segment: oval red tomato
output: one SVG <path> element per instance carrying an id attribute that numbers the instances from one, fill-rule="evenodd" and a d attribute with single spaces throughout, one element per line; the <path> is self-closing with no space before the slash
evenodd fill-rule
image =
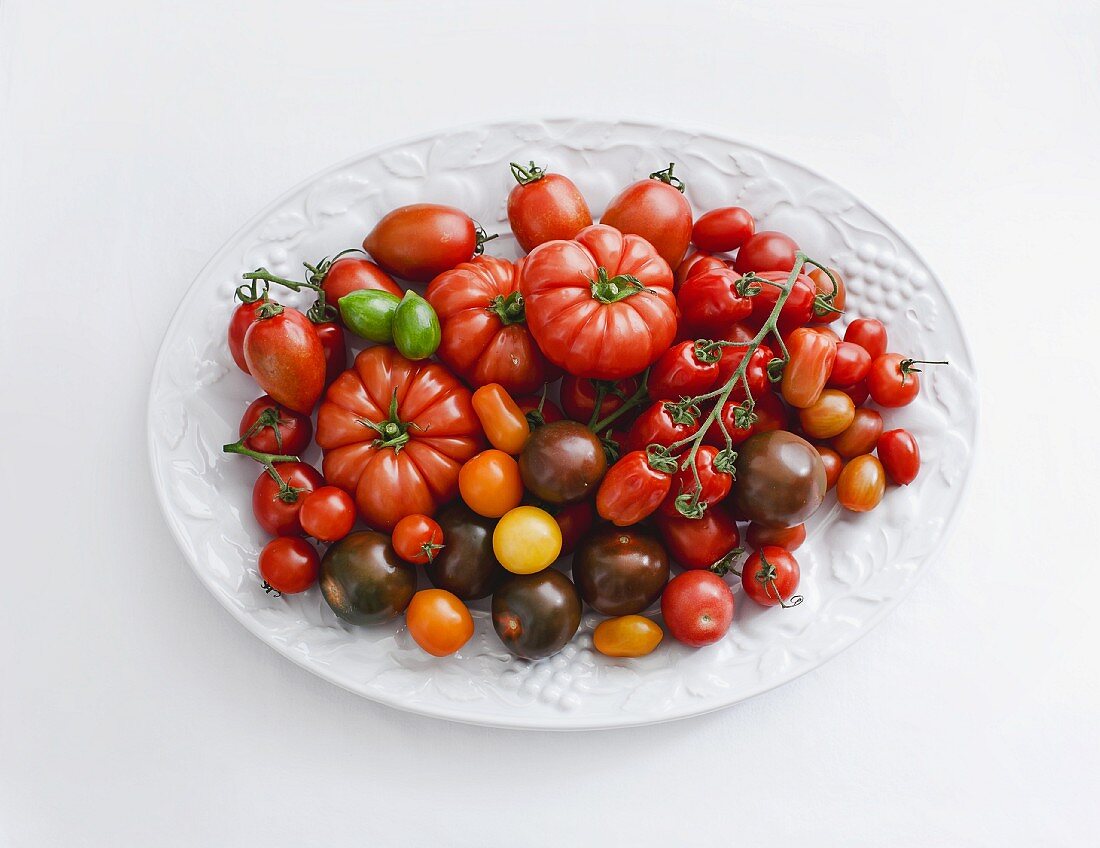
<path id="1" fill-rule="evenodd" d="M 729 453 L 720 459 L 720 448 L 704 444 L 698 449 L 695 459 L 695 467 L 699 480 L 698 485 L 691 467 L 681 468 L 686 456 L 677 461 L 677 469 L 667 496 L 661 505 L 661 511 L 667 515 L 693 514 L 701 516 L 705 511 L 722 501 L 729 495 L 733 483 L 732 462 L 728 462 Z M 678 508 L 678 499 L 683 508 Z"/>
<path id="2" fill-rule="evenodd" d="M 572 239 L 583 229 L 594 222 L 585 199 L 572 181 L 561 174 L 548 173 L 533 162 L 526 169 L 512 162 L 512 172 L 517 181 L 508 196 L 507 211 L 510 227 L 523 251 L 529 252 L 542 243 L 557 239 Z"/>
<path id="3" fill-rule="evenodd" d="M 916 478 L 920 467 L 920 452 L 916 439 L 905 429 L 895 429 L 882 433 L 877 442 L 877 453 L 886 473 L 895 484 L 908 485 Z"/>
<path id="4" fill-rule="evenodd" d="M 699 250 L 711 253 L 718 253 L 734 251 L 743 246 L 754 233 L 755 223 L 752 215 L 745 209 L 738 207 L 725 207 L 709 211 L 697 219 L 692 229 L 692 241 Z"/>
<path id="5" fill-rule="evenodd" d="M 644 451 L 649 444 L 655 444 L 667 447 L 676 441 L 689 437 L 698 431 L 699 417 L 688 410 L 678 409 L 675 404 L 664 402 L 657 402 L 646 408 L 632 425 L 622 445 L 624 451 Z"/>
<path id="6" fill-rule="evenodd" d="M 320 284 L 329 304 L 337 306 L 341 298 L 354 291 L 365 290 L 378 290 L 385 291 L 399 298 L 403 297 L 404 292 L 393 279 L 375 263 L 364 257 L 350 256 L 341 256 L 330 263 L 322 273 Z"/>
<path id="7" fill-rule="evenodd" d="M 657 455 L 641 450 L 633 450 L 622 456 L 608 471 L 601 482 L 596 499 L 597 511 L 601 518 L 618 526 L 628 526 L 643 520 L 659 508 L 669 491 L 677 462 L 671 457 Z"/>
<path id="8" fill-rule="evenodd" d="M 646 240 L 671 267 L 677 266 L 683 258 L 691 239 L 692 225 L 691 208 L 683 194 L 683 183 L 671 174 L 675 165 L 670 165 L 668 169 L 651 174 L 650 178 L 633 183 L 611 200 L 600 222 L 615 228 L 625 234 L 634 234 Z"/>
<path id="9" fill-rule="evenodd" d="M 647 385 L 650 398 L 656 400 L 678 401 L 684 397 L 692 397 L 705 393 L 715 386 L 719 373 L 718 359 L 723 358 L 727 349 L 701 345 L 694 341 L 685 341 L 673 346 L 663 354 L 651 368 Z"/>
<path id="10" fill-rule="evenodd" d="M 762 231 L 754 234 L 739 249 L 734 265 L 735 269 L 742 274 L 752 271 L 757 273 L 770 272 L 790 272 L 797 262 L 796 253 L 798 246 L 795 241 L 785 234 L 773 231 Z"/>
<path id="11" fill-rule="evenodd" d="M 308 414 L 316 404 L 325 387 L 326 365 L 324 349 L 311 323 L 302 313 L 295 309 L 270 302 L 259 309 L 257 320 L 249 326 L 244 338 L 244 355 L 249 372 L 264 391 L 278 402 L 295 411 Z"/>
<path id="12" fill-rule="evenodd" d="M 692 337 L 712 339 L 718 336 L 734 322 L 748 317 L 754 310 L 753 299 L 740 295 L 736 289 L 741 277 L 732 270 L 725 267 L 691 274 L 679 289 L 676 298 L 681 313 L 682 331 Z"/>
<path id="13" fill-rule="evenodd" d="M 386 272 L 408 280 L 427 282 L 443 272 L 471 259 L 480 247 L 478 230 L 474 221 L 461 210 L 436 204 L 422 203 L 398 208 L 390 212 L 379 221 L 363 241 L 363 247 Z"/>
<path id="14" fill-rule="evenodd" d="M 740 535 L 736 522 L 724 506 L 705 510 L 702 518 L 694 519 L 679 515 L 671 516 L 658 511 L 655 518 L 661 538 L 673 559 L 686 569 L 707 569 L 721 561 L 740 546 Z"/>

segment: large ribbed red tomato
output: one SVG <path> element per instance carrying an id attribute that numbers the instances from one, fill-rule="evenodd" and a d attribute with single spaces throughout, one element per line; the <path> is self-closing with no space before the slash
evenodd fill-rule
<path id="1" fill-rule="evenodd" d="M 516 269 L 512 262 L 495 257 L 480 256 L 436 277 L 427 289 L 426 296 L 440 319 L 442 335 L 438 355 L 454 372 L 476 387 L 497 382 L 511 393 L 530 393 L 556 378 L 557 372 L 538 349 L 529 332 L 525 319 L 524 301 L 517 288 Z"/>
<path id="2" fill-rule="evenodd" d="M 390 347 L 378 346 L 362 351 L 351 368 L 339 376 L 329 388 L 319 410 L 316 440 L 324 452 L 323 465 L 326 480 L 352 494 L 365 521 L 372 528 L 389 531 L 407 514 L 432 515 L 439 506 L 457 495 L 459 468 L 483 446 L 483 435 L 467 388 L 441 364 L 410 361 Z"/>
<path id="3" fill-rule="evenodd" d="M 529 254 L 521 268 L 519 286 L 525 300 L 528 326 L 541 349 L 549 359 L 575 376 L 611 380 L 635 375 L 654 362 L 671 345 L 677 330 L 677 309 L 672 290 L 673 277 L 668 263 L 640 236 L 624 235 L 609 225 L 594 225 L 581 231 L 574 240 L 545 242 Z"/>

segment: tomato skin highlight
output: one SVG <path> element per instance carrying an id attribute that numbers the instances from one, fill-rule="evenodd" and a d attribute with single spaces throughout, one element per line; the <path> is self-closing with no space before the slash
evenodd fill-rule
<path id="1" fill-rule="evenodd" d="M 672 483 L 672 474 L 653 467 L 644 451 L 634 450 L 623 455 L 608 471 L 598 489 L 596 501 L 597 511 L 601 518 L 618 526 L 628 526 L 638 523 L 658 509 L 668 494 Z"/>
<path id="2" fill-rule="evenodd" d="M 484 431 L 490 443 L 495 448 L 511 455 L 519 455 L 530 435 L 530 426 L 523 412 L 501 384 L 490 383 L 477 389 L 472 396 L 472 404 Z"/>
<path id="3" fill-rule="evenodd" d="M 384 271 L 400 278 L 420 282 L 428 282 L 438 275 L 472 259 L 477 247 L 477 232 L 475 223 L 463 212 L 455 208 L 436 204 L 423 203 L 405 206 L 391 211 L 380 220 L 363 241 L 363 247 Z"/>
<path id="4" fill-rule="evenodd" d="M 283 595 L 296 594 L 308 590 L 317 580 L 320 568 L 320 558 L 315 548 L 304 539 L 292 536 L 276 537 L 267 543 L 259 555 L 258 566 L 261 577 L 268 586 Z"/>
<path id="5" fill-rule="evenodd" d="M 655 650 L 662 640 L 664 635 L 660 626 L 650 619 L 636 614 L 631 614 L 608 619 L 598 624 L 593 633 L 593 646 L 600 653 L 610 657 L 629 658 L 645 656 Z"/>
<path id="6" fill-rule="evenodd" d="M 631 184 L 610 201 L 599 223 L 613 227 L 625 234 L 633 234 L 646 240 L 671 267 L 677 266 L 683 258 L 691 239 L 692 227 L 692 212 L 688 202 L 681 191 L 667 183 L 652 177 Z"/>
<path id="7" fill-rule="evenodd" d="M 276 401 L 297 412 L 308 414 L 316 404 L 325 388 L 326 365 L 324 349 L 312 325 L 300 311 L 286 307 L 274 307 L 280 310 L 269 317 L 261 317 L 249 326 L 244 338 L 244 354 L 249 372 L 263 391 Z"/>
<path id="8" fill-rule="evenodd" d="M 672 636 L 682 643 L 694 647 L 702 647 L 717 642 L 726 634 L 732 621 L 734 610 L 734 598 L 729 586 L 720 576 L 708 571 L 686 571 L 672 579 L 667 585 L 661 597 L 661 610 L 667 627 Z"/>
<path id="9" fill-rule="evenodd" d="M 313 425 L 309 416 L 289 409 L 277 403 L 267 394 L 251 402 L 242 417 L 237 434 L 243 437 L 255 424 L 266 409 L 273 409 L 277 417 L 274 426 L 262 426 L 243 442 L 249 449 L 264 453 L 283 455 L 298 455 L 309 446 L 313 432 Z"/>
<path id="10" fill-rule="evenodd" d="M 881 502 L 885 489 L 885 471 L 879 460 L 874 455 L 864 454 L 849 461 L 842 470 L 836 488 L 838 502 L 846 509 L 856 512 L 866 512 L 871 510 Z"/>
<path id="11" fill-rule="evenodd" d="M 510 191 L 507 202 L 507 213 L 510 227 L 523 251 L 528 253 L 540 244 L 557 239 L 572 239 L 583 229 L 593 223 L 592 215 L 582 194 L 570 179 L 560 174 L 544 173 L 537 178 L 527 182 L 518 182 Z"/>
<path id="12" fill-rule="evenodd" d="M 734 251 L 743 246 L 755 232 L 755 222 L 752 215 L 746 209 L 739 207 L 723 207 L 706 212 L 696 220 L 692 229 L 692 243 L 701 251 L 709 253 L 722 253 Z"/>
<path id="13" fill-rule="evenodd" d="M 467 643 L 474 633 L 474 623 L 467 606 L 452 593 L 439 589 L 427 589 L 416 592 L 406 610 L 406 624 L 413 639 L 426 652 L 438 658 L 456 653 Z"/>
<path id="14" fill-rule="evenodd" d="M 880 461 L 891 481 L 898 485 L 908 485 L 917 477 L 920 467 L 920 453 L 918 443 L 911 433 L 903 429 L 895 429 L 882 433 L 877 442 L 877 451 Z"/>
<path id="15" fill-rule="evenodd" d="M 279 495 L 280 487 L 266 471 L 261 472 L 254 485 L 252 499 L 253 513 L 263 530 L 272 536 L 283 536 L 302 535 L 304 531 L 299 519 L 299 513 L 303 502 L 308 493 L 326 484 L 324 478 L 311 466 L 300 462 L 274 463 L 274 469 L 288 486 L 300 490 L 294 500 L 283 500 Z"/>
<path id="16" fill-rule="evenodd" d="M 303 497 L 299 513 L 299 521 L 304 532 L 319 541 L 330 543 L 343 538 L 350 533 L 354 526 L 357 514 L 354 501 L 346 492 L 334 486 L 321 486 Z"/>

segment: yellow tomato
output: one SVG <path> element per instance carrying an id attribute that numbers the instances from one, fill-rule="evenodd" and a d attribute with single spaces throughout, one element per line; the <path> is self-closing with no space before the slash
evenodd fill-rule
<path id="1" fill-rule="evenodd" d="M 655 622 L 641 615 L 626 615 L 602 621 L 593 632 L 594 648 L 604 655 L 615 657 L 640 657 L 650 653 L 662 642 L 663 630 Z"/>
<path id="2" fill-rule="evenodd" d="M 459 473 L 459 490 L 462 498 L 473 511 L 485 517 L 498 518 L 519 504 L 522 500 L 523 486 L 517 461 L 511 456 L 499 450 L 491 449 L 477 454 L 463 465 Z"/>
<path id="3" fill-rule="evenodd" d="M 544 510 L 531 506 L 519 506 L 507 512 L 498 522 L 493 535 L 493 546 L 495 555 L 504 568 L 516 574 L 530 574 L 543 570 L 556 560 L 561 552 L 562 538 L 560 527 L 552 516 Z"/>

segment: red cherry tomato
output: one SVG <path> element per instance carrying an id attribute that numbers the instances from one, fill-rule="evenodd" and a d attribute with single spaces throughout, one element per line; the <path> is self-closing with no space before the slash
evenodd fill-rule
<path id="1" fill-rule="evenodd" d="M 680 309 L 683 331 L 690 336 L 709 339 L 719 335 L 733 323 L 748 317 L 754 310 L 753 299 L 738 294 L 737 285 L 741 277 L 728 267 L 691 274 L 679 289 L 676 299 Z"/>
<path id="2" fill-rule="evenodd" d="M 689 414 L 678 411 L 673 404 L 666 402 L 657 402 L 646 408 L 632 425 L 621 447 L 625 452 L 634 451 L 644 451 L 649 444 L 658 444 L 666 447 L 674 442 L 690 436 L 698 431 L 699 421 L 697 416 L 690 416 L 695 420 L 691 423 L 687 423 Z"/>
<path id="3" fill-rule="evenodd" d="M 815 285 L 815 295 L 821 298 L 821 301 L 815 301 L 814 311 L 810 320 L 811 324 L 825 325 L 838 319 L 844 311 L 846 304 L 846 288 L 840 274 L 834 268 L 830 270 L 836 282 L 836 292 L 833 294 L 833 282 L 825 271 L 819 268 L 815 268 L 807 274 Z M 831 305 L 833 309 L 828 309 L 825 305 Z M 831 294 L 831 304 L 828 298 Z"/>
<path id="4" fill-rule="evenodd" d="M 714 565 L 740 546 L 740 536 L 736 522 L 723 505 L 705 511 L 702 518 L 695 519 L 677 515 L 673 516 L 658 512 L 655 519 L 661 538 L 671 557 L 685 569 L 707 569 Z"/>
<path id="5" fill-rule="evenodd" d="M 738 401 L 729 401 L 724 404 L 719 416 L 721 426 L 717 420 L 711 424 L 703 439 L 708 445 L 721 449 L 726 447 L 726 434 L 728 434 L 732 445 L 736 446 L 748 439 L 755 431 L 756 424 L 752 423 L 742 426 L 738 426 L 738 418 L 743 421 L 746 413 L 738 411 L 742 408 L 742 403 Z M 726 429 L 724 434 L 721 425 Z"/>
<path id="6" fill-rule="evenodd" d="M 781 605 L 785 609 L 802 603 L 802 597 L 795 594 L 800 578 L 800 570 L 797 562 L 787 549 L 779 546 L 765 545 L 749 556 L 742 567 L 742 586 L 747 596 L 760 605 L 767 606 Z"/>
<path id="7" fill-rule="evenodd" d="M 697 273 L 718 269 L 731 267 L 729 263 L 719 258 L 703 252 L 697 252 L 686 257 L 676 268 L 674 279 L 674 290 L 678 291 L 680 286 L 685 282 L 687 278 Z"/>
<path id="8" fill-rule="evenodd" d="M 539 426 L 556 421 L 564 420 L 565 416 L 563 412 L 557 404 L 545 398 L 545 395 L 524 395 L 513 398 L 524 414 L 532 430 Z"/>
<path id="9" fill-rule="evenodd" d="M 320 558 L 315 548 L 304 539 L 297 537 L 282 537 L 271 540 L 261 551 L 258 562 L 259 571 L 266 587 L 285 595 L 300 593 L 310 588 L 317 580 L 320 569 Z"/>
<path id="10" fill-rule="evenodd" d="M 792 332 L 787 343 L 790 358 L 784 369 L 781 385 L 783 399 L 796 408 L 805 408 L 814 404 L 820 396 L 831 373 L 836 352 L 836 344 L 830 337 L 802 328 Z"/>
<path id="11" fill-rule="evenodd" d="M 675 165 L 670 164 L 669 169 L 651 174 L 649 179 L 639 181 L 629 186 L 612 199 L 601 219 L 601 223 L 613 227 L 626 234 L 634 234 L 640 236 L 653 245 L 659 255 L 672 267 L 676 267 L 683 258 L 691 238 L 692 226 L 692 211 L 683 194 L 683 183 L 672 174 Z"/>
<path id="12" fill-rule="evenodd" d="M 804 524 L 799 524 L 789 528 L 769 528 L 756 523 L 751 523 L 746 534 L 746 541 L 752 547 L 758 550 L 765 546 L 776 546 L 791 551 L 798 549 L 805 542 L 807 534 Z"/>
<path id="13" fill-rule="evenodd" d="M 263 300 L 250 303 L 241 303 L 234 309 L 228 326 L 227 339 L 229 350 L 236 365 L 246 374 L 250 373 L 244 354 L 244 338 L 247 331 L 257 319 L 257 310 L 262 306 L 264 301 Z"/>
<path id="14" fill-rule="evenodd" d="M 407 562 L 414 564 L 426 564 L 432 562 L 437 554 L 443 549 L 445 542 L 443 532 L 440 526 L 433 518 L 420 514 L 411 514 L 401 519 L 395 527 L 392 536 L 392 546 L 399 557 Z"/>
<path id="15" fill-rule="evenodd" d="M 777 326 L 781 334 L 786 335 L 795 329 L 806 325 L 812 318 L 815 293 L 814 284 L 806 275 L 799 274 L 782 308 L 777 322 Z M 752 306 L 752 314 L 748 321 L 749 325 L 758 328 L 763 325 L 776 305 L 780 290 L 774 286 L 766 284 L 760 284 L 760 292 L 751 298 Z M 786 284 L 790 273 L 779 272 L 761 272 L 759 276 L 772 282 Z"/>
<path id="16" fill-rule="evenodd" d="M 835 450 L 842 456 L 848 459 L 870 452 L 874 449 L 883 431 L 883 420 L 881 415 L 875 410 L 864 408 L 858 408 L 855 412 L 853 419 L 846 429 L 832 439 L 830 443 Z"/>
<path id="17" fill-rule="evenodd" d="M 881 406 L 891 408 L 904 406 L 914 401 L 920 390 L 919 369 L 914 366 L 920 364 L 947 364 L 943 362 L 925 362 L 904 357 L 895 353 L 888 353 L 874 359 L 866 381 L 870 397 Z"/>
<path id="18" fill-rule="evenodd" d="M 885 353 L 887 345 L 887 333 L 884 325 L 880 320 L 869 318 L 859 318 L 851 321 L 844 334 L 844 340 L 861 346 L 870 354 L 872 360 Z"/>
<path id="19" fill-rule="evenodd" d="M 647 451 L 635 450 L 625 454 L 608 470 L 599 487 L 596 499 L 597 511 L 600 517 L 618 526 L 630 526 L 646 518 L 659 508 L 669 491 L 676 468 L 675 458 L 665 456 L 647 455 Z"/>
<path id="20" fill-rule="evenodd" d="M 385 291 L 399 298 L 403 297 L 404 292 L 391 277 L 376 264 L 365 257 L 343 256 L 331 262 L 323 273 L 321 284 L 328 303 L 337 306 L 341 298 L 354 291 L 365 290 L 378 290 Z"/>
<path id="21" fill-rule="evenodd" d="M 788 272 L 792 270 L 796 262 L 796 252 L 799 246 L 789 236 L 775 231 L 762 231 L 754 234 L 739 249 L 734 265 L 735 270 L 742 274 L 752 271 L 759 273 L 775 271 Z"/>
<path id="22" fill-rule="evenodd" d="M 920 467 L 920 456 L 919 447 L 914 437 L 905 429 L 896 429 L 882 433 L 877 443 L 877 453 L 886 473 L 895 484 L 908 485 L 916 478 Z"/>
<path id="23" fill-rule="evenodd" d="M 689 498 L 683 504 L 685 509 L 699 515 L 723 500 L 729 495 L 733 482 L 732 463 L 715 465 L 721 449 L 710 445 L 702 445 L 696 453 L 696 470 L 699 476 L 699 486 L 696 485 L 694 473 L 690 467 L 684 469 L 679 467 L 683 460 L 677 462 L 677 471 L 672 480 L 671 487 L 660 508 L 664 514 L 672 516 L 683 514 L 677 506 L 677 499 L 685 495 Z M 699 507 L 692 507 L 696 502 Z"/>
<path id="24" fill-rule="evenodd" d="M 669 631 L 678 641 L 693 647 L 700 647 L 715 643 L 726 634 L 732 621 L 734 610 L 734 599 L 728 584 L 719 576 L 708 571 L 687 571 L 673 578 L 666 586 L 661 597 L 661 611 Z"/>
<path id="25" fill-rule="evenodd" d="M 821 457 L 826 473 L 827 491 L 832 489 L 836 484 L 844 465 L 844 460 L 838 452 L 826 446 L 816 445 L 815 447 Z"/>
<path id="26" fill-rule="evenodd" d="M 870 354 L 861 346 L 851 342 L 840 341 L 836 346 L 836 352 L 831 372 L 827 384 L 832 387 L 844 388 L 853 386 L 864 380 L 870 370 L 872 360 Z"/>
<path id="27" fill-rule="evenodd" d="M 324 485 L 324 479 L 315 469 L 305 463 L 296 462 L 292 463 L 276 463 L 273 467 L 289 489 L 284 491 L 267 471 L 262 472 L 254 484 L 252 502 L 254 515 L 263 530 L 271 535 L 278 536 L 300 535 L 304 532 L 299 519 L 300 510 L 307 494 Z"/>
<path id="28" fill-rule="evenodd" d="M 751 213 L 741 207 L 725 207 L 709 211 L 697 219 L 692 229 L 692 243 L 701 251 L 712 253 L 730 252 L 742 247 L 755 232 L 755 223 Z"/>
<path id="29" fill-rule="evenodd" d="M 841 387 L 839 389 L 849 395 L 852 399 L 854 404 L 858 407 L 868 399 L 869 393 L 866 380 L 863 380 L 853 386 Z"/>
<path id="30" fill-rule="evenodd" d="M 588 533 L 594 522 L 595 512 L 591 499 L 571 504 L 562 506 L 555 512 L 553 516 L 558 525 L 562 535 L 562 544 L 561 555 L 567 555 L 573 552 L 579 542 Z"/>
<path id="31" fill-rule="evenodd" d="M 347 353 L 344 330 L 340 324 L 333 322 L 313 323 L 313 328 L 323 348 L 326 366 L 325 385 L 329 384 L 347 368 Z"/>
<path id="32" fill-rule="evenodd" d="M 569 419 L 587 424 L 595 411 L 600 382 L 567 374 L 562 381 L 559 394 L 561 408 Z M 633 377 L 614 382 L 601 381 L 604 389 L 599 418 L 603 418 L 618 410 L 637 389 L 637 382 Z"/>
<path id="33" fill-rule="evenodd" d="M 356 518 L 356 508 L 354 500 L 346 492 L 334 486 L 321 486 L 303 497 L 299 513 L 299 522 L 306 533 L 319 541 L 331 543 L 344 538 L 353 528 Z"/>
<path id="34" fill-rule="evenodd" d="M 529 252 L 542 243 L 557 239 L 572 239 L 583 229 L 594 222 L 585 199 L 572 181 L 563 175 L 548 173 L 531 162 L 527 169 L 511 162 L 512 175 L 518 180 L 508 196 L 507 211 L 510 227 L 523 251 Z"/>
<path id="35" fill-rule="evenodd" d="M 700 345 L 693 341 L 685 341 L 675 345 L 663 354 L 651 368 L 647 388 L 649 396 L 654 400 L 678 401 L 683 397 L 692 397 L 705 393 L 715 386 L 719 372 L 718 359 L 723 356 L 724 350 Z"/>
<path id="36" fill-rule="evenodd" d="M 243 437 L 251 428 L 256 427 L 255 431 L 244 442 L 245 446 L 258 452 L 282 455 L 298 455 L 309 446 L 313 431 L 313 425 L 309 416 L 296 412 L 276 403 L 270 396 L 264 395 L 251 403 L 242 417 L 239 427 L 239 435 Z"/>
<path id="37" fill-rule="evenodd" d="M 324 349 L 313 326 L 305 316 L 297 310 L 269 302 L 259 310 L 258 318 L 248 329 L 244 338 L 244 355 L 250 373 L 262 389 L 276 401 L 295 411 L 309 414 L 325 389 L 326 363 Z"/>
<path id="38" fill-rule="evenodd" d="M 783 429 L 790 429 L 791 417 L 790 412 L 778 395 L 774 393 L 767 393 L 757 398 L 754 410 L 757 420 L 753 427 L 753 434 Z"/>
<path id="39" fill-rule="evenodd" d="M 483 240 L 474 221 L 462 211 L 451 207 L 434 204 L 422 203 L 398 208 L 385 215 L 364 239 L 363 247 L 386 272 L 405 279 L 427 283 L 440 274 L 470 260 L 479 250 Z"/>
<path id="40" fill-rule="evenodd" d="M 731 325 L 719 340 L 737 342 L 741 344 L 722 347 L 722 355 L 718 362 L 718 375 L 714 386 L 722 386 L 729 380 L 744 358 L 745 344 L 753 339 L 757 334 L 741 321 Z M 775 355 L 767 344 L 760 344 L 751 356 L 745 374 L 754 398 L 771 389 L 767 374 L 767 364 Z M 735 386 L 731 399 L 739 401 L 745 398 L 743 383 Z"/>

